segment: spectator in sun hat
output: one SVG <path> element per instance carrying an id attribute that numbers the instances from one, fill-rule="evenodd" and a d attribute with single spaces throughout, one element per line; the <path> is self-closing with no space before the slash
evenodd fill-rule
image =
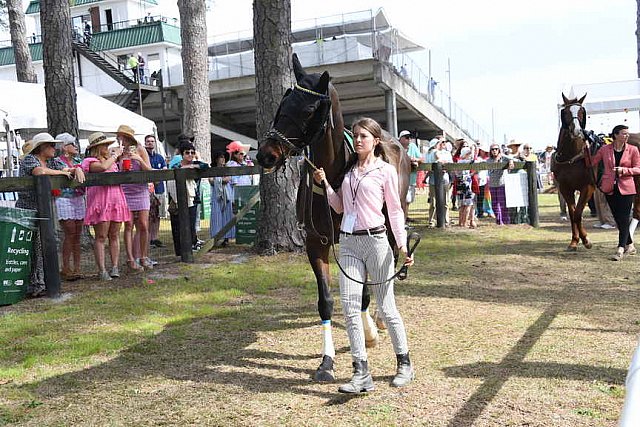
<path id="1" fill-rule="evenodd" d="M 76 280 L 82 278 L 81 269 L 81 252 L 80 239 L 84 223 L 85 209 L 84 188 L 62 188 L 60 194 L 55 200 L 59 222 L 63 231 L 62 254 L 62 265 L 61 278 L 68 280 Z M 72 135 L 66 132 L 56 136 L 56 140 L 62 141 L 61 154 L 56 158 L 70 168 L 80 167 L 82 160 L 78 153 L 77 139 Z M 73 258 L 73 268 L 71 268 L 71 258 Z"/>
<path id="2" fill-rule="evenodd" d="M 122 222 L 131 221 L 131 213 L 128 207 L 124 193 L 120 185 L 89 186 L 86 191 L 86 206 L 85 225 L 93 226 L 95 235 L 94 251 L 95 261 L 98 268 L 100 280 L 107 281 L 120 276 L 119 267 L 120 241 L 119 234 Z M 90 173 L 106 173 L 119 172 L 117 160 L 122 154 L 122 146 L 116 145 L 110 152 L 109 145 L 116 143 L 115 139 L 106 137 L 103 132 L 96 132 L 89 135 L 88 155 L 81 164 L 83 170 Z M 109 241 L 109 252 L 112 265 L 110 272 L 106 271 L 105 248 L 107 237 Z"/>
<path id="3" fill-rule="evenodd" d="M 144 269 L 152 269 L 153 265 L 149 257 L 149 218 L 150 200 L 148 183 L 140 183 L 138 184 L 122 184 L 122 188 L 132 215 L 130 221 L 125 222 L 124 237 L 128 269 L 133 272 L 138 272 Z M 116 132 L 123 149 L 118 164 L 121 171 L 126 160 L 130 165 L 130 171 L 148 171 L 153 170 L 147 151 L 135 138 L 135 132 L 129 125 L 120 125 Z"/>
<path id="4" fill-rule="evenodd" d="M 509 155 L 513 157 L 517 156 L 521 145 L 523 145 L 521 143 L 515 140 L 511 140 L 506 146 L 510 151 Z"/>
<path id="5" fill-rule="evenodd" d="M 69 178 L 73 178 L 79 182 L 84 182 L 84 172 L 76 168 L 70 168 L 55 158 L 56 150 L 56 144 L 61 142 L 47 133 L 38 133 L 33 138 L 29 149 L 20 163 L 19 177 L 46 175 L 63 175 Z M 42 257 L 42 244 L 39 234 L 36 229 L 33 240 L 32 263 L 31 273 L 27 290 L 28 294 L 35 297 L 44 294 L 45 290 L 43 258 Z M 15 205 L 16 208 L 37 210 L 37 202 L 34 190 L 18 191 L 18 199 Z"/>
<path id="6" fill-rule="evenodd" d="M 211 186 L 211 193 L 210 210 L 211 214 L 210 237 L 212 238 L 230 221 L 233 216 L 232 207 L 233 200 L 232 196 L 231 179 L 230 175 L 221 177 L 213 177 L 208 179 Z M 213 167 L 224 167 L 230 154 L 223 151 L 219 151 L 213 154 Z M 227 246 L 229 239 L 235 238 L 235 228 L 231 228 L 223 237 L 222 246 Z"/>
<path id="7" fill-rule="evenodd" d="M 248 166 L 247 162 L 245 161 L 245 157 L 251 147 L 238 141 L 234 141 L 226 146 L 226 152 L 230 154 L 230 159 L 225 166 L 231 167 Z M 250 185 L 252 184 L 250 175 L 239 175 L 232 177 L 231 182 L 232 188 L 238 185 Z"/>

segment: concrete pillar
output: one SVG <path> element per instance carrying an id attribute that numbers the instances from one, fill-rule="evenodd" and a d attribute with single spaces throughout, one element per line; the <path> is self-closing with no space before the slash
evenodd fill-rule
<path id="1" fill-rule="evenodd" d="M 385 105 L 387 126 L 387 130 L 392 136 L 397 138 L 398 132 L 396 100 L 395 92 L 391 89 L 387 89 L 385 92 Z"/>

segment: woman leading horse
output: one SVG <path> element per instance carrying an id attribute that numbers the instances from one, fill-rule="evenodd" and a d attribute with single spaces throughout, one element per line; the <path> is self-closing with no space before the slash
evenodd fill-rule
<path id="1" fill-rule="evenodd" d="M 353 361 L 354 373 L 350 382 L 341 386 L 338 391 L 345 393 L 358 393 L 373 390 L 373 381 L 368 369 L 368 362 L 364 339 L 364 333 L 360 311 L 363 290 L 362 283 L 368 275 L 379 284 L 374 287 L 376 299 L 385 319 L 397 359 L 397 372 L 390 385 L 396 387 L 406 386 L 413 380 L 414 372 L 409 356 L 407 337 L 403 321 L 396 306 L 393 288 L 393 280 L 387 280 L 393 275 L 394 261 L 392 250 L 385 235 L 385 219 L 382 210 L 385 203 L 393 232 L 405 265 L 413 265 L 413 258 L 408 253 L 404 215 L 397 189 L 397 173 L 393 166 L 386 162 L 381 148 L 382 130 L 379 124 L 370 118 L 357 119 L 353 126 L 355 153 L 345 167 L 345 176 L 339 189 L 334 191 L 321 167 L 313 173 L 317 184 L 323 184 L 331 206 L 337 213 L 344 213 L 341 225 L 340 265 L 343 272 L 340 276 L 340 294 Z"/>
<path id="2" fill-rule="evenodd" d="M 313 184 L 310 168 L 323 168 L 329 183 L 335 188 L 339 187 L 344 177 L 344 169 L 352 150 L 345 142 L 344 123 L 337 92 L 330 82 L 329 73 L 307 74 L 294 53 L 293 58 L 293 68 L 296 80 L 296 85 L 285 93 L 273 122 L 272 128 L 261 143 L 257 156 L 258 163 L 267 170 L 280 168 L 288 157 L 308 151 L 308 158 L 297 195 L 298 220 L 303 224 L 306 232 L 306 252 L 316 278 L 318 293 L 318 309 L 323 325 L 322 361 L 313 378 L 319 381 L 334 381 L 333 362 L 335 355 L 331 329 L 331 321 L 333 310 L 333 300 L 330 289 L 329 255 L 331 244 L 338 241 L 341 216 L 330 212 L 324 190 Z M 384 148 L 390 163 L 398 170 L 398 191 L 403 202 L 407 193 L 410 162 L 400 144 L 384 142 Z M 365 331 L 373 340 L 375 327 L 367 310 L 370 298 L 365 288 L 363 292 L 361 314 Z M 390 247 L 397 247 L 393 241 Z"/>

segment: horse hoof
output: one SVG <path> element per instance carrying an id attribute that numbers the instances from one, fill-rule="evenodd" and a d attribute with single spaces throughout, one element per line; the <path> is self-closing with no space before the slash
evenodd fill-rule
<path id="1" fill-rule="evenodd" d="M 583 243 L 585 248 L 587 249 L 591 249 L 593 246 L 593 245 L 590 241 L 586 241 L 588 242 Z"/>
<path id="2" fill-rule="evenodd" d="M 568 252 L 576 252 L 577 250 L 577 246 L 568 246 L 566 250 Z"/>
<path id="3" fill-rule="evenodd" d="M 376 312 L 374 316 L 374 320 L 378 330 L 386 330 L 387 328 L 382 317 Z"/>
<path id="4" fill-rule="evenodd" d="M 315 381 L 322 382 L 331 382 L 335 381 L 333 366 L 333 359 L 326 355 L 324 355 L 321 363 L 315 372 L 313 378 Z"/>
<path id="5" fill-rule="evenodd" d="M 379 340 L 379 336 L 377 332 L 378 331 L 376 331 L 374 336 L 369 339 L 365 339 L 365 347 L 368 348 L 375 348 L 377 345 Z"/>

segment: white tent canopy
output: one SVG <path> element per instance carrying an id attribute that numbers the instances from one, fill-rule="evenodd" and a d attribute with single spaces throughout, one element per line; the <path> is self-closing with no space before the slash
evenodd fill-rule
<path id="1" fill-rule="evenodd" d="M 579 98 L 586 93 L 587 95 L 584 106 L 589 114 L 600 114 L 622 112 L 627 111 L 640 110 L 640 79 L 631 80 L 573 85 L 568 95 L 570 98 L 575 96 Z"/>
<path id="2" fill-rule="evenodd" d="M 80 87 L 76 87 L 79 130 L 85 134 L 98 131 L 114 134 L 120 124 L 126 124 L 133 128 L 139 137 L 156 133 L 156 127 L 154 122 L 128 110 L 106 99 L 92 93 Z M 46 101 L 44 85 L 9 81 L 0 81 L 0 115 L 7 114 L 4 118 L 12 130 L 25 129 L 43 131 L 48 128 L 47 124 Z"/>

